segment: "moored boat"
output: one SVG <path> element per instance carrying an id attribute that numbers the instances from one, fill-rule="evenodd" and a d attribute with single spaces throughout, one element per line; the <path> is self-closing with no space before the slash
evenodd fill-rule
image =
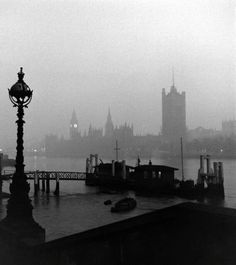
<path id="1" fill-rule="evenodd" d="M 140 160 L 138 157 L 138 162 L 136 166 L 127 166 L 125 160 L 121 161 L 122 162 L 112 160 L 112 163 L 104 163 L 96 164 L 94 168 L 93 178 L 96 180 L 96 184 L 104 190 L 104 187 L 109 188 L 109 192 L 111 195 L 111 190 L 134 190 L 140 194 L 160 196 L 165 195 L 177 196 L 189 199 L 201 199 L 205 197 L 210 197 L 224 198 L 224 187 L 223 166 L 223 162 L 214 162 L 212 169 L 210 161 L 210 155 L 200 155 L 200 167 L 198 173 L 197 183 L 195 184 L 194 180 L 185 178 L 183 171 L 183 161 L 182 164 L 182 180 L 176 179 L 175 176 L 175 172 L 178 168 L 162 165 L 153 165 L 150 159 L 149 164 L 140 164 Z M 206 159 L 206 169 L 204 164 Z"/>
<path id="2" fill-rule="evenodd" d="M 105 202 L 104 200 L 104 205 L 108 205 L 112 204 L 112 201 L 110 200 L 106 200 Z"/>

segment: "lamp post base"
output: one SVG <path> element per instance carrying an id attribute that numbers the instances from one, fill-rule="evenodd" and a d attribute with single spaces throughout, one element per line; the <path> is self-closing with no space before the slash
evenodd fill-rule
<path id="1" fill-rule="evenodd" d="M 45 229 L 40 226 L 34 219 L 32 213 L 33 207 L 29 198 L 28 193 L 30 188 L 29 183 L 26 182 L 26 174 L 19 174 L 15 173 L 13 176 L 13 180 L 10 186 L 10 190 L 11 194 L 7 204 L 7 215 L 0 223 L 0 232 L 2 231 L 7 236 L 14 238 L 19 241 L 19 240 L 27 244 L 32 245 L 43 243 L 45 240 Z"/>
<path id="2" fill-rule="evenodd" d="M 32 219 L 25 219 L 15 220 L 14 222 L 6 217 L 6 218 L 0 221 L 0 249 L 1 265 L 3 261 L 4 265 L 16 265 L 37 264 L 37 255 L 34 251 L 35 247 L 44 243 L 45 241 L 45 229 L 44 229 Z"/>
<path id="3" fill-rule="evenodd" d="M 17 241 L 22 243 L 28 246 L 31 246 L 44 243 L 45 241 L 45 229 L 40 226 L 33 218 L 24 218 L 13 220 L 12 220 L 7 217 L 0 222 L 0 238 L 7 242 Z"/>

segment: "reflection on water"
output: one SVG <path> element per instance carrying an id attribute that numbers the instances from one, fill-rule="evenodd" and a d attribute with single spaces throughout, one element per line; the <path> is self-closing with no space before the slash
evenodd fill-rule
<path id="1" fill-rule="evenodd" d="M 182 202 L 187 200 L 174 197 L 166 197 L 158 198 L 137 196 L 137 208 L 132 211 L 124 213 L 110 213 L 110 206 L 105 206 L 103 202 L 109 199 L 114 203 L 128 194 L 106 194 L 102 193 L 95 187 L 86 187 L 83 181 L 60 181 L 60 197 L 56 197 L 52 194 L 55 189 L 55 183 L 51 181 L 51 191 L 50 195 L 39 193 L 38 197 L 33 197 L 33 181 L 29 181 L 31 186 L 30 195 L 34 209 L 34 217 L 46 230 L 47 241 L 53 239 L 63 236 L 82 231 L 102 225 L 145 213 L 149 211 L 166 207 Z M 85 167 L 85 159 L 53 158 L 46 159 L 45 157 L 25 157 L 26 170 L 49 170 L 72 171 L 84 171 Z M 221 206 L 236 208 L 236 165 L 235 160 L 221 160 L 224 164 L 225 192 L 226 196 L 225 201 L 211 200 L 204 200 L 204 203 L 208 203 Z M 199 163 L 199 159 L 186 159 L 184 163 L 184 170 L 186 178 L 190 178 L 196 180 Z M 153 164 L 161 164 L 180 168 L 181 161 L 177 159 L 168 160 L 152 159 Z M 6 207 L 7 199 L 3 199 L 0 203 L 0 218 L 2 219 L 6 214 Z M 9 182 L 4 180 L 3 187 L 3 191 L 9 192 Z M 136 161 L 130 160 L 126 163 L 134 166 Z M 176 172 L 176 176 L 181 178 L 181 170 Z M 148 163 L 147 159 L 141 163 Z"/>

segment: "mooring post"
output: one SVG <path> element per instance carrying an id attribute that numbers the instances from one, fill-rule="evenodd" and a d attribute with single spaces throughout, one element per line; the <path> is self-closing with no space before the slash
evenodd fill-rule
<path id="1" fill-rule="evenodd" d="M 59 196 L 59 177 L 57 172 L 56 174 L 56 188 L 54 192 L 55 197 L 56 196 Z"/>
<path id="2" fill-rule="evenodd" d="M 0 198 L 2 194 L 2 165 L 3 155 L 4 154 L 0 153 Z"/>
<path id="3" fill-rule="evenodd" d="M 47 194 L 50 193 L 50 174 L 48 173 L 46 173 L 46 192 Z"/>
<path id="4" fill-rule="evenodd" d="M 127 178 L 126 173 L 126 164 L 125 160 L 122 160 L 122 176 L 123 180 L 126 180 L 126 176 Z"/>
<path id="5" fill-rule="evenodd" d="M 94 155 L 90 154 L 90 173 L 93 173 L 93 161 Z"/>
<path id="6" fill-rule="evenodd" d="M 210 160 L 210 155 L 208 155 L 206 156 L 207 166 L 207 175 L 210 175 L 211 171 L 211 167 L 210 169 L 211 165 Z"/>
<path id="7" fill-rule="evenodd" d="M 99 166 L 98 165 L 98 154 L 95 154 L 94 158 L 95 156 L 95 167 Z"/>
<path id="8" fill-rule="evenodd" d="M 222 184 L 224 183 L 224 177 L 223 166 L 223 162 L 218 162 L 219 176 L 219 183 Z"/>
<path id="9" fill-rule="evenodd" d="M 35 171 L 34 173 L 34 196 L 37 196 L 38 194 L 38 184 L 37 181 L 38 183 L 37 174 Z"/>
<path id="10" fill-rule="evenodd" d="M 202 155 L 200 155 L 200 170 L 199 168 L 200 172 L 200 173 L 204 173 L 204 156 Z"/>
<path id="11" fill-rule="evenodd" d="M 89 172 L 89 158 L 86 158 L 86 174 L 90 173 Z"/>
<path id="12" fill-rule="evenodd" d="M 115 162 L 116 161 L 112 160 L 112 177 L 116 176 L 115 175 Z"/>
<path id="13" fill-rule="evenodd" d="M 43 172 L 42 177 L 42 191 L 45 192 L 45 172 Z"/>
<path id="14" fill-rule="evenodd" d="M 213 168 L 214 172 L 213 170 L 214 176 L 214 184 L 218 184 L 219 182 L 219 171 L 218 162 L 213 162 Z"/>

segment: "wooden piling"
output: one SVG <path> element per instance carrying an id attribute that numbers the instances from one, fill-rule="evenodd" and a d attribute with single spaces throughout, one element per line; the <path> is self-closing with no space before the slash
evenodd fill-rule
<path id="1" fill-rule="evenodd" d="M 38 173 L 38 171 L 36 171 L 37 177 L 37 188 L 39 192 L 40 190 L 40 177 Z"/>
<path id="2" fill-rule="evenodd" d="M 59 196 L 59 177 L 57 173 L 56 174 L 56 188 L 54 192 L 55 197 L 56 196 Z"/>
<path id="3" fill-rule="evenodd" d="M 46 193 L 49 194 L 50 192 L 50 174 L 48 173 L 46 173 Z"/>
<path id="4" fill-rule="evenodd" d="M 42 176 L 42 192 L 45 192 L 45 173 L 43 173 Z"/>
<path id="5" fill-rule="evenodd" d="M 34 196 L 37 196 L 38 194 L 38 177 L 36 172 L 34 172 Z"/>

